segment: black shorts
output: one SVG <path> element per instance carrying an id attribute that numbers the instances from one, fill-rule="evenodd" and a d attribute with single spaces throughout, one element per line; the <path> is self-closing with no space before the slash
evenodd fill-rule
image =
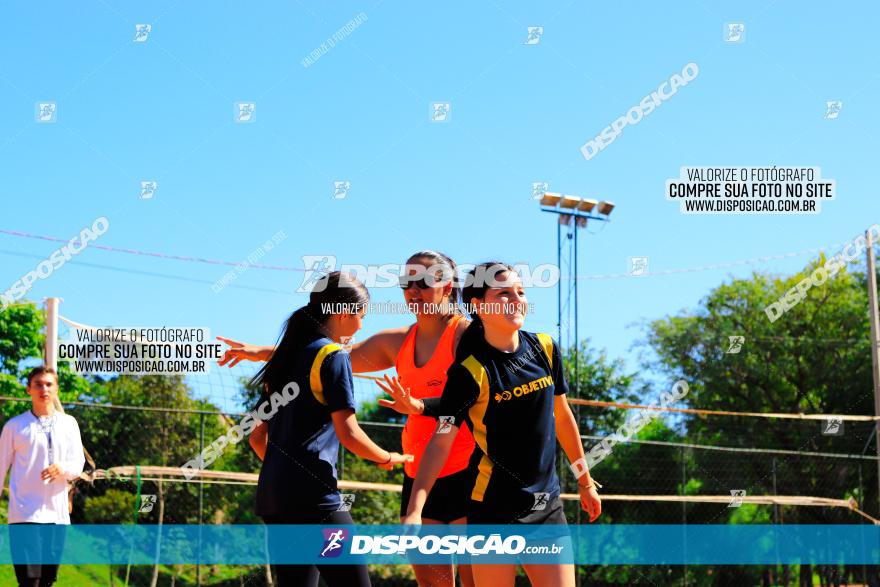
<path id="1" fill-rule="evenodd" d="M 531 509 L 516 511 L 498 507 L 498 503 L 471 501 L 468 517 L 468 525 L 517 525 L 515 533 L 522 536 L 530 546 L 544 546 L 561 549 L 546 553 L 521 555 L 520 562 L 524 564 L 573 564 L 573 549 L 570 530 L 565 517 L 561 499 L 557 497 L 548 501 L 542 509 Z"/>
<path id="2" fill-rule="evenodd" d="M 366 564 L 344 565 L 335 564 L 315 565 L 291 565 L 271 564 L 276 577 L 276 584 L 282 587 L 319 587 L 319 577 L 330 587 L 367 587 L 371 585 Z M 348 511 L 328 511 L 313 507 L 308 507 L 295 514 L 262 516 L 265 524 L 310 524 L 334 526 L 355 524 Z M 289 544 L 270 544 L 268 550 L 281 552 L 293 547 Z"/>
<path id="3" fill-rule="evenodd" d="M 468 506 L 475 481 L 476 469 L 467 466 L 464 470 L 437 479 L 427 499 L 422 514 L 423 518 L 434 520 L 447 524 L 453 521 L 467 516 Z M 403 486 L 401 498 L 400 517 L 405 516 L 412 491 L 414 479 L 404 474 Z"/>
<path id="4" fill-rule="evenodd" d="M 544 505 L 543 509 L 514 509 L 502 507 L 488 500 L 481 502 L 469 500 L 468 516 L 468 524 L 520 524 L 543 525 L 566 525 L 567 523 L 564 513 L 561 499 L 557 496 Z"/>
<path id="5" fill-rule="evenodd" d="M 64 548 L 67 526 L 63 524 L 38 524 L 25 522 L 9 524 L 10 543 L 14 564 L 14 571 L 19 585 L 32 585 L 34 579 L 40 579 L 40 585 L 49 585 L 57 579 L 59 564 L 53 564 L 46 561 L 60 561 Z"/>

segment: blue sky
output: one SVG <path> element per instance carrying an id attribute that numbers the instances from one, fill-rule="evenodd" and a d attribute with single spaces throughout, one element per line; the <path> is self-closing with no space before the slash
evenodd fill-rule
<path id="1" fill-rule="evenodd" d="M 0 229 L 69 239 L 102 215 L 111 222 L 99 245 L 238 262 L 281 229 L 288 237 L 260 262 L 301 268 L 303 255 L 335 255 L 341 263 L 395 263 L 422 248 L 435 248 L 470 264 L 491 258 L 539 264 L 556 261 L 555 220 L 531 201 L 531 183 L 547 180 L 551 190 L 616 202 L 611 222 L 580 233 L 578 275 L 624 274 L 631 256 L 648 256 L 650 271 L 695 268 L 843 243 L 880 218 L 872 173 L 880 128 L 871 98 L 878 90 L 876 4 L 796 4 L 769 1 L 725 3 L 448 2 L 426 6 L 400 2 L 294 2 L 290 3 L 122 2 L 88 0 L 75 3 L 4 3 L 8 28 L 0 38 Z M 218 294 L 211 287 L 229 267 L 89 249 L 32 288 L 27 298 L 63 297 L 62 315 L 91 325 L 208 327 L 215 333 L 254 342 L 273 342 L 283 319 L 306 298 L 294 292 L 303 274 L 251 268 Z M 694 307 L 713 286 L 752 271 L 792 272 L 809 261 L 806 254 L 770 262 L 670 275 L 582 280 L 579 332 L 637 369 L 632 343 L 644 335 L 634 324 Z M 680 166 L 815 166 L 836 182 L 838 195 L 816 215 L 686 215 L 664 197 L 664 180 L 678 176 Z M 699 76 L 588 162 L 578 148 L 689 62 L 698 63 Z M 0 289 L 4 290 L 57 248 L 57 244 L 0 233 Z M 556 333 L 556 289 L 529 290 L 536 309 L 526 328 Z M 193 380 L 199 389 L 229 408 L 234 371 Z M 360 13 L 367 19 L 307 68 L 300 61 Z M 407 316 L 372 316 L 361 335 L 410 322 Z M 234 124 L 234 103 L 256 102 L 256 122 Z M 432 102 L 451 102 L 451 121 L 432 124 L 428 114 Z M 35 122 L 35 103 L 56 102 L 57 123 Z M 745 23 L 744 43 L 725 43 L 722 33 L 726 22 Z M 823 119 L 827 99 L 844 103 L 839 119 Z M 375 301 L 401 301 L 398 289 L 374 289 Z M 332 199 L 334 180 L 352 182 L 346 199 Z M 524 45 L 529 25 L 545 27 L 539 44 Z M 158 182 L 154 199 L 138 199 L 143 180 Z M 145 43 L 133 43 L 136 23 L 153 26 Z"/>

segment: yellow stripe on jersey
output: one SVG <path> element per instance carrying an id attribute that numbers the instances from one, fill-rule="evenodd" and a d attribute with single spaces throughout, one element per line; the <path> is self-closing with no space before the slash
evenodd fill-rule
<path id="1" fill-rule="evenodd" d="M 476 442 L 484 454 L 478 466 L 478 474 L 471 498 L 476 501 L 482 502 L 493 471 L 494 464 L 488 455 L 486 427 L 483 420 L 489 403 L 489 378 L 484 367 L 478 362 L 474 356 L 471 356 L 461 363 L 470 373 L 480 389 L 479 395 L 474 405 L 470 407 L 469 412 L 473 428 L 472 432 Z"/>
<path id="2" fill-rule="evenodd" d="M 340 344 L 331 343 L 322 347 L 318 352 L 313 362 L 310 372 L 310 388 L 315 398 L 323 405 L 328 405 L 324 398 L 323 389 L 320 374 L 322 364 L 325 359 L 330 353 L 343 348 Z"/>
<path id="3" fill-rule="evenodd" d="M 543 333 L 537 333 L 537 336 L 541 345 L 542 346 L 547 357 L 551 370 L 553 367 L 553 342 L 551 336 L 547 334 Z"/>

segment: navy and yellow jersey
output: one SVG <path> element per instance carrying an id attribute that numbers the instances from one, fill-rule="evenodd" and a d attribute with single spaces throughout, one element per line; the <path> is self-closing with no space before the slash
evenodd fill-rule
<path id="1" fill-rule="evenodd" d="M 482 336 L 469 338 L 468 353 L 461 354 L 448 372 L 448 379 L 438 406 L 434 409 L 438 417 L 453 417 L 455 426 L 466 420 L 473 433 L 477 446 L 474 455 L 478 468 L 475 484 L 471 492 L 471 499 L 500 512 L 511 512 L 514 518 L 531 511 L 536 493 L 548 493 L 551 500 L 559 495 L 560 487 L 555 468 L 556 429 L 554 411 L 554 396 L 567 393 L 560 352 L 549 335 L 519 331 L 519 347 L 514 353 L 502 352 L 489 345 Z"/>
<path id="2" fill-rule="evenodd" d="M 331 413 L 343 409 L 355 409 L 350 356 L 328 338 L 322 337 L 308 344 L 298 355 L 289 370 L 291 380 L 299 386 L 299 393 L 293 400 L 278 409 L 277 413 L 268 420 L 268 443 L 258 482 L 257 495 L 257 514 L 262 515 L 279 515 L 312 508 L 324 510 L 336 510 L 340 504 L 336 470 L 339 442 L 332 423 Z"/>

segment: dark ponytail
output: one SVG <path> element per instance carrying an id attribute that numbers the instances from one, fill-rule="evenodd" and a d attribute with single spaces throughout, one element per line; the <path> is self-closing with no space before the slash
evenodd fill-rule
<path id="1" fill-rule="evenodd" d="M 264 390 L 279 390 L 290 381 L 291 366 L 295 364 L 295 356 L 311 342 L 325 335 L 324 326 L 328 318 L 334 313 L 357 313 L 369 304 L 369 294 L 367 288 L 359 281 L 350 275 L 336 271 L 319 278 L 310 295 L 309 303 L 295 310 L 286 321 L 273 355 L 251 380 L 251 385 Z"/>

